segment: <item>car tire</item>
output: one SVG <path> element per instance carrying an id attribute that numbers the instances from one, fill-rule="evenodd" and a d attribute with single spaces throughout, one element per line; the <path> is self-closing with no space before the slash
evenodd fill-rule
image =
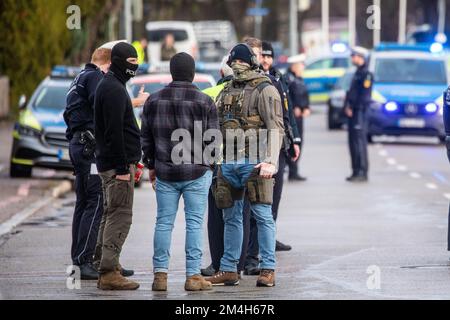
<path id="1" fill-rule="evenodd" d="M 334 113 L 333 108 L 329 107 L 328 114 L 328 129 L 331 130 L 337 130 L 341 128 L 341 124 L 337 123 L 334 119 L 333 115 Z"/>
<path id="2" fill-rule="evenodd" d="M 367 136 L 367 140 L 369 144 L 373 144 L 374 143 L 373 136 L 374 135 L 368 134 Z"/>
<path id="3" fill-rule="evenodd" d="M 446 142 L 446 136 L 444 135 L 445 136 L 440 136 L 438 137 L 441 144 L 445 144 Z"/>
<path id="4" fill-rule="evenodd" d="M 10 166 L 10 177 L 13 178 L 30 178 L 32 175 L 32 166 L 20 165 L 11 163 Z"/>

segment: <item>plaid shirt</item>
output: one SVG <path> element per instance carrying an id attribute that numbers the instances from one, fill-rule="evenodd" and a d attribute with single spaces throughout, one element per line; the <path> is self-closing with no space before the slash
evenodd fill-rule
<path id="1" fill-rule="evenodd" d="M 162 90 L 152 95 L 145 104 L 143 113 L 141 138 L 144 157 L 144 162 L 149 169 L 155 169 L 158 178 L 167 181 L 185 181 L 197 179 L 204 175 L 206 171 L 212 168 L 203 158 L 197 159 L 202 156 L 207 143 L 203 142 L 203 134 L 210 129 L 219 129 L 219 125 L 216 106 L 211 98 L 203 93 L 195 86 L 189 82 L 174 81 Z M 191 155 L 182 154 L 188 159 L 187 163 L 177 164 L 173 163 L 171 156 L 175 147 L 179 148 L 181 142 L 172 140 L 172 135 L 176 129 L 185 129 L 185 133 L 189 132 L 191 138 L 190 143 Z M 194 141 L 194 122 L 199 122 L 195 137 L 197 141 Z M 194 149 L 196 153 L 194 158 Z"/>

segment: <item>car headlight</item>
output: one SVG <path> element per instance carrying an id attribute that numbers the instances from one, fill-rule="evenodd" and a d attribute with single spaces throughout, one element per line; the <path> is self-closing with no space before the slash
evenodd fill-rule
<path id="1" fill-rule="evenodd" d="M 40 137 L 41 134 L 42 133 L 30 127 L 19 125 L 16 128 L 17 132 L 22 136 L 35 137 Z"/>

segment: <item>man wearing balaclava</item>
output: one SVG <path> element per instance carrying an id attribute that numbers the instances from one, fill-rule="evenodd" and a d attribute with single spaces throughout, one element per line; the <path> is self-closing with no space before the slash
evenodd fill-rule
<path id="1" fill-rule="evenodd" d="M 122 276 L 119 260 L 120 254 L 132 223 L 132 211 L 134 191 L 134 176 L 136 165 L 141 158 L 140 131 L 134 114 L 131 100 L 126 88 L 126 82 L 136 75 L 138 67 L 136 50 L 130 44 L 122 42 L 113 46 L 110 70 L 100 82 L 95 97 L 95 133 L 97 145 L 96 156 L 97 167 L 103 184 L 104 200 L 104 212 L 100 228 L 102 253 L 99 269 L 100 275 L 97 288 L 104 290 L 138 290 L 139 284 Z"/>

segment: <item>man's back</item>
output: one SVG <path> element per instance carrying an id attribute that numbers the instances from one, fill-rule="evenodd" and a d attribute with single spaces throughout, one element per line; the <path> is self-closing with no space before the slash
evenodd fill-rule
<path id="1" fill-rule="evenodd" d="M 144 153 L 144 159 L 154 161 L 150 166 L 155 166 L 158 178 L 169 181 L 178 181 L 195 180 L 204 174 L 209 168 L 207 163 L 202 159 L 205 143 L 203 143 L 203 134 L 210 129 L 218 129 L 218 124 L 216 108 L 211 98 L 201 92 L 191 83 L 183 81 L 174 81 L 162 90 L 152 95 L 145 105 L 144 110 L 142 128 L 142 138 Z M 177 129 L 181 129 L 190 134 L 190 141 L 184 141 L 184 146 L 188 147 L 188 142 L 190 142 L 191 155 L 183 155 L 187 163 L 183 164 L 173 163 L 172 152 L 180 140 L 172 141 L 172 135 Z"/>

